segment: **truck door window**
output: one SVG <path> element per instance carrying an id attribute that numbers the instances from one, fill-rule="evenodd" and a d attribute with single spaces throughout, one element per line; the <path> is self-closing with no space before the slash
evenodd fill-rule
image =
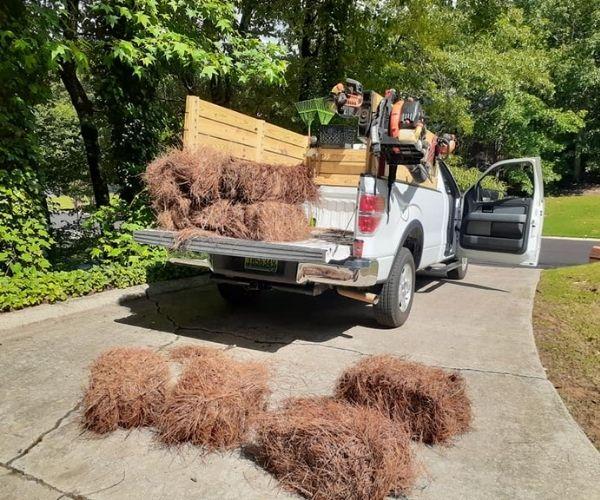
<path id="1" fill-rule="evenodd" d="M 479 181 L 476 187 L 476 197 L 477 201 L 483 203 L 509 199 L 522 198 L 528 198 L 532 196 L 533 192 L 533 171 L 529 163 L 523 164 L 510 164 L 495 170 L 484 177 Z"/>

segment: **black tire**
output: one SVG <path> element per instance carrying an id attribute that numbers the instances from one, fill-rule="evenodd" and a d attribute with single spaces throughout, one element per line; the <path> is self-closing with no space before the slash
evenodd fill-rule
<path id="1" fill-rule="evenodd" d="M 241 285 L 236 285 L 228 283 L 217 283 L 217 287 L 220 294 L 223 299 L 230 304 L 236 306 L 252 303 L 256 300 L 259 294 L 259 290 L 249 290 Z"/>
<path id="2" fill-rule="evenodd" d="M 461 266 L 458 267 L 447 272 L 446 276 L 450 279 L 457 280 L 462 280 L 466 276 L 468 269 L 468 262 L 466 258 L 461 259 Z"/>
<path id="3" fill-rule="evenodd" d="M 374 307 L 375 318 L 377 322 L 383 326 L 392 327 L 398 327 L 404 324 L 409 317 L 414 296 L 415 284 L 415 265 L 413 257 L 411 253 L 406 247 L 401 248 L 394 261 L 388 281 L 383 285 L 378 302 Z M 400 290 L 401 286 L 401 281 L 404 290 L 402 295 Z"/>

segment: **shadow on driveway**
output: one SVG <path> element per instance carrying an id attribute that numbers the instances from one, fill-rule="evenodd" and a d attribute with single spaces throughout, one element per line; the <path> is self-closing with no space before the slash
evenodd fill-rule
<path id="1" fill-rule="evenodd" d="M 248 305 L 232 307 L 223 300 L 213 284 L 154 296 L 152 285 L 148 290 L 149 299 L 123 300 L 120 304 L 130 309 L 130 316 L 115 320 L 119 323 L 154 330 L 176 333 L 180 336 L 268 352 L 275 352 L 281 348 L 294 342 L 322 343 L 336 337 L 352 338 L 351 329 L 357 326 L 373 329 L 373 335 L 385 328 L 376 323 L 373 317 L 372 306 L 340 296 L 332 290 L 315 297 L 276 291 L 264 291 L 257 299 Z M 417 293 L 429 293 L 450 282 L 429 277 L 417 277 Z M 464 283 L 460 285 L 479 286 Z"/>

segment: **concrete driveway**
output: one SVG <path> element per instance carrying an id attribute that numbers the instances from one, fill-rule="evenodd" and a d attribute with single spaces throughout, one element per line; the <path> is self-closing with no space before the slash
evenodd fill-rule
<path id="1" fill-rule="evenodd" d="M 392 353 L 437 366 L 460 370 L 466 378 L 474 407 L 474 429 L 451 447 L 417 447 L 427 471 L 410 497 L 420 499 L 509 498 L 600 498 L 600 456 L 571 418 L 546 376 L 537 355 L 530 324 L 532 302 L 539 270 L 471 266 L 465 282 L 421 280 L 410 320 L 400 329 L 382 330 L 374 323 L 368 306 L 333 295 L 310 297 L 275 293 L 265 296 L 256 307 L 233 311 L 222 302 L 212 285 L 198 285 L 184 290 L 161 294 L 149 288 L 146 297 L 114 304 L 115 291 L 62 306 L 46 306 L 33 312 L 0 316 L 0 394 L 0 498 L 50 498 L 65 497 L 149 499 L 177 498 L 260 499 L 288 496 L 269 475 L 237 453 L 205 455 L 190 446 L 174 451 L 165 449 L 154 440 L 150 430 L 118 431 L 103 439 L 81 432 L 79 405 L 89 363 L 106 348 L 118 345 L 146 345 L 161 349 L 191 341 L 216 346 L 233 346 L 233 356 L 270 361 L 274 371 L 274 400 L 291 395 L 330 392 L 339 371 L 368 353 Z M 6 329 L 27 317 L 40 319 L 60 312 L 60 317 Z"/>
<path id="2" fill-rule="evenodd" d="M 588 263 L 590 254 L 594 246 L 600 246 L 600 240 L 594 239 L 554 237 L 542 237 L 541 249 L 539 259 L 539 267 L 558 267 L 582 264 Z"/>

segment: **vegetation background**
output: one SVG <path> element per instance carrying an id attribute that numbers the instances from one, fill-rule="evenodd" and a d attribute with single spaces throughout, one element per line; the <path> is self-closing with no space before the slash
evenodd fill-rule
<path id="1" fill-rule="evenodd" d="M 296 101 L 327 94 L 333 84 L 349 76 L 380 92 L 392 86 L 402 94 L 423 98 L 432 130 L 456 133 L 461 140 L 453 165 L 463 188 L 486 165 L 503 158 L 540 154 L 549 191 L 600 180 L 600 3 L 583 0 L 271 0 L 4 0 L 0 6 L 0 201 L 0 311 L 114 286 L 122 286 L 169 275 L 163 251 L 144 248 L 132 241 L 131 230 L 153 223 L 139 177 L 149 160 L 166 147 L 179 143 L 186 94 L 192 94 L 290 128 L 303 130 L 293 106 Z M 86 223 L 50 224 L 54 199 L 74 198 L 76 205 L 92 205 L 74 214 L 88 218 Z M 33 283 L 45 283 L 44 293 L 32 293 Z"/>

